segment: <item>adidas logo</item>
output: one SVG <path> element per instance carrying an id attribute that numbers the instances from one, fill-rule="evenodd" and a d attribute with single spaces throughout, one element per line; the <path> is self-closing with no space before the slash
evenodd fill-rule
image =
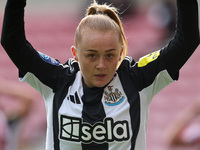
<path id="1" fill-rule="evenodd" d="M 67 99 L 76 104 L 81 104 L 79 97 L 76 91 L 74 95 L 72 95 L 68 96 Z"/>

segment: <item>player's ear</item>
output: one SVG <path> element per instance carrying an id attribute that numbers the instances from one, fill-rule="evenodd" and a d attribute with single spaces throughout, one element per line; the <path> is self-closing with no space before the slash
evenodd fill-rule
<path id="1" fill-rule="evenodd" d="M 71 49 L 73 56 L 76 61 L 78 61 L 77 52 L 76 51 L 76 47 L 74 46 L 72 46 Z"/>

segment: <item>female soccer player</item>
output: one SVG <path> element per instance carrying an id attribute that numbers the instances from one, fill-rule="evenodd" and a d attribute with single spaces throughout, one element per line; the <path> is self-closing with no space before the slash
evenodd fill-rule
<path id="1" fill-rule="evenodd" d="M 114 150 L 146 150 L 146 129 L 148 117 L 148 109 L 153 96 L 166 86 L 173 81 L 178 79 L 178 74 L 180 69 L 192 54 L 199 44 L 198 15 L 197 0 L 177 0 L 178 12 L 177 29 L 174 37 L 167 46 L 142 58 L 137 63 L 130 57 L 126 57 L 127 49 L 127 41 L 119 18 L 113 7 L 105 5 L 99 5 L 95 2 L 89 7 L 86 15 L 81 21 L 75 33 L 75 45 L 71 47 L 74 59 L 70 59 L 64 64 L 42 53 L 35 50 L 27 40 L 25 36 L 24 25 L 24 8 L 26 5 L 26 0 L 8 0 L 6 8 L 3 26 L 1 43 L 9 56 L 18 68 L 20 80 L 27 82 L 41 93 L 45 101 L 47 112 L 47 137 L 46 150 Z"/>

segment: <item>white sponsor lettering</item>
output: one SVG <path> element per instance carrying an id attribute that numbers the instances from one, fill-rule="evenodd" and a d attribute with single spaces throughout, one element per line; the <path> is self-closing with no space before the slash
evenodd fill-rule
<path id="1" fill-rule="evenodd" d="M 111 118 L 107 118 L 102 122 L 97 122 L 96 124 L 92 125 L 89 124 L 81 121 L 83 120 L 79 118 L 68 117 L 70 116 L 65 116 L 61 115 L 61 129 L 60 138 L 65 140 L 81 142 L 86 143 L 96 142 L 97 143 L 109 142 L 116 141 L 125 141 L 129 139 L 130 138 L 129 131 L 128 121 L 124 120 L 125 121 L 119 121 L 113 122 L 115 121 Z M 64 122 L 69 122 L 66 124 L 64 124 Z"/>

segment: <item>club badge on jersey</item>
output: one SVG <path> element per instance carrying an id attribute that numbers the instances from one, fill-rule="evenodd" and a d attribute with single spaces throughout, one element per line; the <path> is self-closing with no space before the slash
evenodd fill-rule
<path id="1" fill-rule="evenodd" d="M 105 104 L 109 106 L 114 106 L 118 105 L 123 102 L 123 101 L 125 98 L 126 97 L 122 96 L 122 93 L 118 90 L 120 89 L 115 88 L 115 90 L 113 93 L 113 88 L 112 86 L 108 86 L 108 88 L 109 92 L 105 91 L 104 94 L 105 94 L 104 98 L 105 100 Z"/>

